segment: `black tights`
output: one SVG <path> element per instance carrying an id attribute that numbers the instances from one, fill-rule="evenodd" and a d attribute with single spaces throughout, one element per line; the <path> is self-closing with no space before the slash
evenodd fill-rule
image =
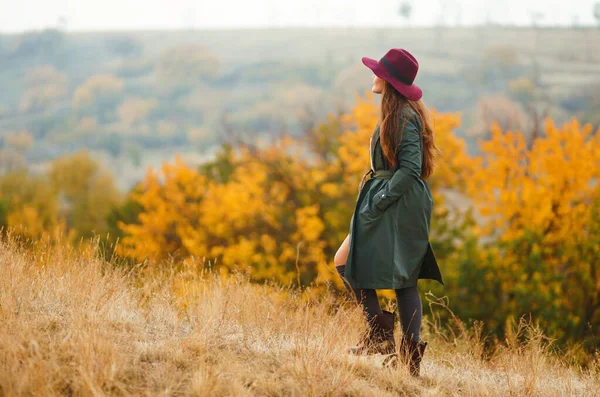
<path id="1" fill-rule="evenodd" d="M 396 299 L 401 325 L 403 333 L 416 341 L 420 341 L 420 331 L 422 319 L 422 304 L 417 286 L 399 289 L 395 289 Z M 345 265 L 335 267 L 342 278 L 347 289 L 355 296 L 365 312 L 368 320 L 370 320 L 376 315 L 382 312 L 375 289 L 360 289 L 353 291 L 344 278 L 345 269 Z"/>

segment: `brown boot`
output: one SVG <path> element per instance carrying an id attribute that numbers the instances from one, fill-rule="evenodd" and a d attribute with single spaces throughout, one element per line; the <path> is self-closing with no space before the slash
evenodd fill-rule
<path id="1" fill-rule="evenodd" d="M 350 353 L 359 355 L 362 354 L 390 354 L 395 353 L 394 326 L 395 324 L 395 312 L 382 311 L 382 313 L 375 315 L 369 325 L 369 329 L 362 335 L 359 345 L 350 347 L 346 350 Z"/>
<path id="2" fill-rule="evenodd" d="M 400 352 L 401 358 L 404 363 L 408 365 L 410 374 L 415 377 L 420 377 L 420 365 L 425 349 L 427 345 L 427 342 L 421 341 L 416 342 L 407 336 L 408 335 L 403 334 L 401 339 Z"/>

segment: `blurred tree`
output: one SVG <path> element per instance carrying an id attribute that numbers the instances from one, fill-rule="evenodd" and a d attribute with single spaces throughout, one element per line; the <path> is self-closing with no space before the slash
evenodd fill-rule
<path id="1" fill-rule="evenodd" d="M 33 136 L 27 131 L 22 131 L 15 133 L 9 133 L 4 135 L 0 149 L 0 171 L 7 172 L 14 171 L 20 168 L 26 167 L 26 161 L 25 156 L 27 152 L 32 146 L 34 142 Z"/>
<path id="2" fill-rule="evenodd" d="M 84 116 L 78 121 L 74 131 L 76 135 L 83 135 L 83 136 L 92 134 L 97 132 L 99 126 L 97 121 L 95 117 L 91 116 Z"/>
<path id="3" fill-rule="evenodd" d="M 21 131 L 14 134 L 8 134 L 4 137 L 4 141 L 5 145 L 11 148 L 20 152 L 24 152 L 33 146 L 34 140 L 33 136 L 29 132 L 25 131 Z"/>
<path id="4" fill-rule="evenodd" d="M 482 67 L 484 75 L 485 84 L 495 89 L 504 85 L 510 78 L 518 73 L 518 66 L 519 58 L 517 50 L 514 46 L 506 45 L 496 45 L 485 48 Z"/>
<path id="5" fill-rule="evenodd" d="M 58 213 L 61 218 L 65 219 L 68 228 L 74 230 L 74 237 L 91 237 L 95 234 L 104 234 L 108 229 L 106 217 L 113 206 L 117 204 L 119 197 L 118 193 L 113 183 L 112 177 L 100 168 L 99 164 L 91 159 L 87 151 L 81 151 L 69 157 L 60 158 L 52 162 L 48 175 L 53 188 L 57 193 L 60 200 L 60 209 Z"/>
<path id="6" fill-rule="evenodd" d="M 205 127 L 192 127 L 187 129 L 187 140 L 197 148 L 201 150 L 206 148 L 216 143 L 216 138 L 212 131 Z"/>
<path id="7" fill-rule="evenodd" d="M 139 168 L 141 166 L 142 162 L 142 150 L 140 146 L 138 144 L 134 143 L 130 143 L 126 145 L 126 149 L 125 149 L 128 156 L 135 168 Z"/>
<path id="8" fill-rule="evenodd" d="M 12 59 L 26 60 L 27 64 L 56 64 L 62 61 L 59 57 L 61 56 L 64 48 L 65 38 L 65 34 L 57 29 L 44 29 L 46 30 L 27 32 L 16 36 L 8 55 L 7 58 Z"/>
<path id="9" fill-rule="evenodd" d="M 119 157 L 122 152 L 123 148 L 123 139 L 121 135 L 117 133 L 113 132 L 105 135 L 102 140 L 104 149 L 106 149 L 111 156 L 115 159 Z"/>
<path id="10" fill-rule="evenodd" d="M 409 25 L 413 10 L 413 7 L 411 3 L 407 1 L 403 1 L 400 5 L 398 12 L 400 16 L 402 16 L 406 21 Z"/>
<path id="11" fill-rule="evenodd" d="M 352 62 L 338 72 L 333 81 L 332 91 L 336 98 L 340 98 L 342 108 L 349 110 L 354 103 L 354 98 L 359 95 L 364 91 L 365 81 L 368 82 L 370 78 L 369 70 L 365 68 L 363 64 L 354 60 Z"/>
<path id="12" fill-rule="evenodd" d="M 156 77 L 160 86 L 172 95 L 178 96 L 189 93 L 193 89 L 195 85 L 202 81 L 210 81 L 219 75 L 221 66 L 220 60 L 205 47 L 200 45 L 184 45 L 166 50 L 158 59 L 155 68 Z"/>
<path id="13" fill-rule="evenodd" d="M 501 95 L 496 95 L 492 96 L 484 96 L 479 99 L 475 106 L 475 115 L 473 125 L 466 132 L 467 135 L 480 137 L 487 140 L 491 135 L 490 127 L 494 121 L 504 130 L 516 131 L 517 130 L 523 131 L 527 124 L 527 117 L 519 103 L 515 103 L 505 96 Z"/>
<path id="14" fill-rule="evenodd" d="M 337 155 L 337 150 L 339 147 L 339 136 L 340 132 L 343 127 L 342 122 L 341 115 L 333 115 L 329 114 L 327 118 L 326 122 L 319 122 L 317 126 L 306 123 L 305 126 L 305 134 L 304 139 L 314 156 L 316 156 L 319 161 L 333 160 Z M 319 119 L 317 118 L 312 118 L 313 122 Z M 310 115 L 309 111 L 307 111 L 306 115 Z"/>
<path id="15" fill-rule="evenodd" d="M 122 61 L 115 73 L 119 77 L 124 79 L 140 77 L 152 72 L 154 65 L 149 59 L 140 57 L 136 57 L 134 58 L 127 58 Z"/>
<path id="16" fill-rule="evenodd" d="M 587 55 L 587 59 L 590 63 L 595 61 L 595 57 L 598 52 L 597 46 L 595 49 L 595 44 L 598 42 L 595 40 L 589 34 L 585 33 L 584 38 L 586 43 Z M 600 2 L 595 2 L 593 10 L 593 15 L 599 28 L 600 28 Z"/>
<path id="17" fill-rule="evenodd" d="M 223 143 L 220 148 L 220 149 L 216 154 L 214 160 L 206 163 L 199 167 L 199 173 L 209 180 L 211 180 L 217 183 L 222 184 L 227 183 L 233 174 L 237 165 L 235 159 L 234 146 L 230 143 Z"/>
<path id="18" fill-rule="evenodd" d="M 28 70 L 25 75 L 24 82 L 24 92 L 21 97 L 19 109 L 22 112 L 42 110 L 56 103 L 61 99 L 65 97 L 67 93 L 67 78 L 66 74 L 60 72 L 53 66 L 49 65 L 45 65 Z"/>
<path id="19" fill-rule="evenodd" d="M 8 216 L 10 208 L 10 203 L 8 199 L 4 197 L 0 197 L 0 232 L 4 232 L 7 228 L 9 226 L 8 223 Z"/>
<path id="20" fill-rule="evenodd" d="M 534 10 L 529 10 L 530 17 L 531 21 L 531 24 L 534 30 L 534 36 L 533 49 L 532 53 L 534 54 L 537 52 L 539 43 L 539 35 L 540 37 L 539 29 L 539 25 L 541 21 L 545 18 L 545 16 L 542 12 Z"/>
<path id="21" fill-rule="evenodd" d="M 58 200 L 44 176 L 32 176 L 25 169 L 9 173 L 0 178 L 0 226 L 8 227 L 14 232 L 28 238 L 39 239 L 47 238 L 54 232 L 65 232 L 64 224 L 58 219 Z"/>
<path id="22" fill-rule="evenodd" d="M 5 147 L 0 149 L 0 173 L 11 172 L 25 167 L 26 165 L 25 160 L 22 153 L 17 152 L 9 148 Z"/>
<path id="23" fill-rule="evenodd" d="M 127 127 L 130 127 L 136 123 L 145 119 L 154 109 L 158 107 L 158 102 L 155 98 L 150 99 L 146 99 L 139 97 L 132 97 L 124 100 L 118 108 L 117 113 L 121 122 Z"/>
<path id="24" fill-rule="evenodd" d="M 116 37 L 111 37 L 106 39 L 105 42 L 106 47 L 112 52 L 118 56 L 123 58 L 136 57 L 140 56 L 143 50 L 143 45 L 136 39 L 132 37 L 122 36 L 118 36 Z"/>
<path id="25" fill-rule="evenodd" d="M 125 83 L 120 79 L 111 75 L 96 75 L 91 77 L 84 83 L 77 87 L 73 95 L 73 106 L 79 114 L 90 115 L 96 116 L 101 123 L 108 122 L 120 98 Z"/>
<path id="26" fill-rule="evenodd" d="M 106 215 L 106 230 L 111 242 L 116 242 L 124 237 L 124 233 L 118 225 L 120 223 L 135 224 L 139 223 L 138 216 L 142 212 L 143 208 L 135 198 L 135 195 L 141 193 L 142 184 L 136 184 L 126 195 L 123 201 L 117 203 L 113 203 Z"/>
<path id="27" fill-rule="evenodd" d="M 159 136 L 166 137 L 170 137 L 174 136 L 178 129 L 177 123 L 173 121 L 169 120 L 159 120 L 157 124 L 157 132 Z"/>
<path id="28" fill-rule="evenodd" d="M 537 137 L 541 136 L 543 127 L 542 128 L 543 121 L 547 118 L 552 106 L 552 98 L 549 93 L 547 88 L 542 84 L 541 77 L 541 68 L 536 58 L 532 58 L 532 67 L 531 77 L 521 77 L 515 80 L 509 81 L 509 89 L 519 102 L 523 104 L 527 109 L 530 122 L 528 129 L 530 133 L 526 134 L 527 144 L 530 147 Z"/>
<path id="29" fill-rule="evenodd" d="M 434 39 L 432 45 L 435 51 L 439 54 L 444 53 L 443 49 L 444 41 L 445 22 L 448 15 L 447 11 L 448 7 L 448 1 L 442 0 L 440 2 L 441 9 L 434 23 Z"/>
<path id="30" fill-rule="evenodd" d="M 329 95 L 321 88 L 304 84 L 296 84 L 292 85 L 288 85 L 284 88 L 279 88 L 273 96 L 279 99 L 280 107 L 282 113 L 282 118 L 287 119 L 286 121 L 282 120 L 280 122 L 287 127 L 278 130 L 274 130 L 282 134 L 287 133 L 287 128 L 296 130 L 296 126 L 306 127 L 311 121 L 322 120 L 326 115 L 325 109 L 327 108 L 326 104 L 329 100 Z"/>
<path id="31" fill-rule="evenodd" d="M 64 32 L 67 30 L 69 22 L 68 17 L 62 15 L 57 18 L 57 29 L 62 32 Z"/>
<path id="32" fill-rule="evenodd" d="M 600 80 L 599 82 L 587 83 L 568 96 L 562 99 L 560 104 L 567 112 L 575 114 L 580 114 L 582 122 L 588 122 L 594 125 L 600 125 L 600 112 L 597 111 L 600 109 Z"/>
<path id="33" fill-rule="evenodd" d="M 267 100 L 256 102 L 248 108 L 240 109 L 239 111 L 232 113 L 230 120 L 234 128 L 241 129 L 248 131 L 263 133 L 270 133 L 282 135 L 287 134 L 288 128 L 288 122 L 285 116 L 285 110 L 281 107 L 279 102 L 275 100 Z"/>

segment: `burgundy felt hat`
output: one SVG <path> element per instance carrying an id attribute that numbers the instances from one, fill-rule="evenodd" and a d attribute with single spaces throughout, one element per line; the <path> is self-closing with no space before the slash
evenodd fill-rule
<path id="1" fill-rule="evenodd" d="M 422 89 L 413 83 L 418 71 L 418 63 L 414 56 L 404 49 L 396 48 L 391 48 L 379 61 L 366 57 L 362 58 L 362 63 L 372 70 L 375 75 L 391 84 L 397 90 L 408 99 L 416 101 L 422 98 Z"/>

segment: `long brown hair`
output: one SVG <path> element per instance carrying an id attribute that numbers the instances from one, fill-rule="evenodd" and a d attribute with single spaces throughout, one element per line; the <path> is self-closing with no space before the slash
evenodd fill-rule
<path id="1" fill-rule="evenodd" d="M 417 113 L 421 120 L 423 140 L 423 160 L 421 170 L 421 178 L 426 179 L 432 174 L 434 167 L 434 163 L 435 153 L 440 150 L 436 146 L 434 140 L 432 124 L 428 111 L 422 100 L 414 101 L 408 99 L 401 94 L 388 82 L 384 80 L 385 84 L 383 91 L 381 102 L 380 139 L 384 155 L 388 163 L 394 168 L 396 167 L 396 156 L 397 148 L 402 139 L 404 128 L 408 120 L 408 116 L 403 117 L 401 130 L 399 125 L 405 106 L 409 106 Z"/>

